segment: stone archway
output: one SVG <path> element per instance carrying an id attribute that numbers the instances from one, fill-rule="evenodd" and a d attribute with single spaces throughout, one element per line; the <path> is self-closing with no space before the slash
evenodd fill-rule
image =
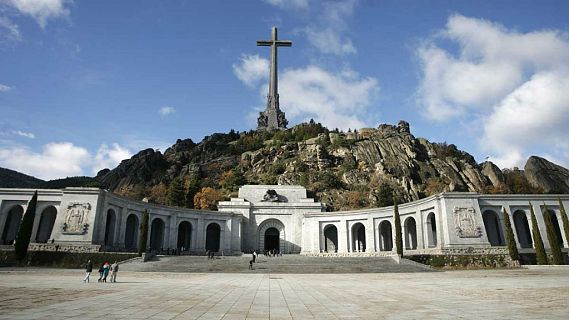
<path id="1" fill-rule="evenodd" d="M 178 233 L 177 248 L 182 251 L 190 251 L 191 241 L 192 227 L 191 223 L 187 221 L 184 221 L 179 224 L 178 231 Z"/>
<path id="2" fill-rule="evenodd" d="M 409 217 L 405 220 L 404 224 L 405 236 L 405 248 L 408 250 L 416 250 L 417 248 L 417 237 L 416 222 L 414 218 L 413 217 Z"/>
<path id="3" fill-rule="evenodd" d="M 352 226 L 352 252 L 365 252 L 366 250 L 366 241 L 365 226 L 361 223 L 357 223 Z"/>
<path id="4" fill-rule="evenodd" d="M 150 248 L 154 250 L 159 250 L 163 249 L 164 233 L 164 221 L 160 218 L 155 218 L 152 222 L 151 226 L 150 241 Z"/>
<path id="5" fill-rule="evenodd" d="M 107 211 L 106 220 L 105 233 L 104 242 L 106 246 L 112 246 L 114 242 L 114 236 L 116 220 L 116 215 L 114 210 L 112 209 L 108 209 Z"/>
<path id="6" fill-rule="evenodd" d="M 380 251 L 392 251 L 393 247 L 392 228 L 390 221 L 384 220 L 386 221 L 382 221 L 379 225 L 379 235 L 380 247 Z"/>
<path id="7" fill-rule="evenodd" d="M 53 206 L 47 206 L 42 212 L 40 216 L 40 221 L 36 235 L 35 241 L 38 243 L 47 243 L 51 236 L 52 232 L 55 222 L 57 214 L 57 209 Z"/>
<path id="8" fill-rule="evenodd" d="M 206 251 L 208 251 L 219 252 L 220 248 L 220 246 L 221 228 L 219 224 L 215 223 L 211 223 L 207 226 L 206 231 L 206 243 L 205 247 Z"/>
<path id="9" fill-rule="evenodd" d="M 563 238 L 561 231 L 561 230 L 557 217 L 556 213 L 552 210 L 547 210 L 547 212 L 550 216 L 550 217 L 554 232 L 558 241 L 559 246 L 562 248 L 564 247 Z"/>
<path id="10" fill-rule="evenodd" d="M 139 220 L 136 214 L 130 214 L 127 218 L 126 222 L 125 235 L 125 245 L 126 249 L 134 249 L 137 247 L 139 235 Z"/>
<path id="11" fill-rule="evenodd" d="M 437 245 L 437 231 L 436 218 L 434 212 L 432 212 L 427 215 L 426 223 L 427 229 L 426 227 L 427 235 L 427 241 L 428 247 L 436 247 Z"/>
<path id="12" fill-rule="evenodd" d="M 532 248 L 533 244 L 531 232 L 527 218 L 527 216 L 525 212 L 521 210 L 516 210 L 513 215 L 514 224 L 516 231 L 518 242 L 521 248 Z"/>
<path id="13" fill-rule="evenodd" d="M 492 246 L 501 246 L 505 245 L 502 229 L 500 224 L 500 220 L 498 217 L 497 213 L 491 210 L 485 210 L 482 214 L 483 221 L 488 240 Z"/>
<path id="14" fill-rule="evenodd" d="M 336 253 L 338 250 L 338 234 L 337 229 L 335 225 L 329 225 L 324 228 L 324 251 L 328 253 Z"/>
<path id="15" fill-rule="evenodd" d="M 258 233 L 258 244 L 259 252 L 265 252 L 265 250 L 270 250 L 276 248 L 273 248 L 276 241 L 274 238 L 278 233 L 278 249 L 280 253 L 288 253 L 286 244 L 285 239 L 285 229 L 283 224 L 281 221 L 274 219 L 269 220 L 265 221 L 259 226 Z M 266 243 L 267 239 L 267 231 L 269 236 L 273 242 L 271 243 Z"/>
<path id="16" fill-rule="evenodd" d="M 1 240 L 1 244 L 8 245 L 13 244 L 16 238 L 21 221 L 23 216 L 24 210 L 22 206 L 16 205 L 8 211 L 3 230 Z"/>

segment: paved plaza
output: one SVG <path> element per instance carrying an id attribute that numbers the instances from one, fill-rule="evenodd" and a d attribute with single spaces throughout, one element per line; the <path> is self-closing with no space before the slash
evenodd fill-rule
<path id="1" fill-rule="evenodd" d="M 118 283 L 97 283 L 96 279 L 88 284 L 82 282 L 83 270 L 27 269 L 0 269 L 0 319 L 61 319 L 70 318 L 95 319 L 351 319 L 566 319 L 569 314 L 569 268 L 544 267 L 540 269 L 492 270 L 406 273 L 333 274 L 211 273 L 140 272 L 124 271 L 119 273 Z"/>

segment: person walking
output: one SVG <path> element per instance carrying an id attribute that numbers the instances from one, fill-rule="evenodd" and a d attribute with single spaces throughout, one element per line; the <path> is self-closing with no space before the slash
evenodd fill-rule
<path id="1" fill-rule="evenodd" d="M 253 260 L 250 260 L 249 263 L 249 270 L 253 270 Z"/>
<path id="2" fill-rule="evenodd" d="M 256 258 L 257 254 L 255 250 L 254 250 L 252 254 L 252 262 L 254 263 L 256 262 Z"/>
<path id="3" fill-rule="evenodd" d="M 106 280 L 109 273 L 109 270 L 110 266 L 108 262 L 105 262 L 103 266 L 103 277 L 102 282 L 107 282 Z"/>
<path id="4" fill-rule="evenodd" d="M 104 273 L 104 262 L 100 267 L 98 271 L 99 273 L 99 275 L 98 282 L 102 282 L 103 277 Z"/>
<path id="5" fill-rule="evenodd" d="M 116 282 L 116 278 L 119 268 L 119 266 L 117 262 L 115 261 L 110 267 L 111 271 L 110 282 Z"/>
<path id="6" fill-rule="evenodd" d="M 92 264 L 91 260 L 88 260 L 87 264 L 85 266 L 85 276 L 83 281 L 86 283 L 89 283 L 89 278 L 93 268 L 93 264 Z"/>

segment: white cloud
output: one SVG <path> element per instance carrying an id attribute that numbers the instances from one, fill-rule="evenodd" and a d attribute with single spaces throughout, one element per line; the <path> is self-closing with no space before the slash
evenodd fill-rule
<path id="1" fill-rule="evenodd" d="M 311 118 L 332 128 L 346 129 L 351 128 L 359 128 L 371 125 L 368 115 L 368 109 L 380 89 L 377 80 L 370 77 L 364 78 L 352 70 L 347 69 L 339 73 L 333 73 L 320 67 L 311 65 L 304 68 L 289 69 L 282 72 L 279 81 L 280 104 L 288 119 L 304 121 Z M 249 79 L 266 78 L 261 73 L 257 73 L 255 68 L 247 68 L 243 66 L 248 60 L 242 59 L 239 64 L 234 65 L 234 69 L 243 71 L 237 77 L 247 85 L 251 85 Z M 259 88 L 263 103 L 267 93 L 267 85 L 263 84 Z M 260 64 L 269 64 L 266 59 L 259 58 L 262 62 L 256 62 Z"/>
<path id="2" fill-rule="evenodd" d="M 346 21 L 352 17 L 357 0 L 345 0 L 343 1 L 331 1 L 322 3 L 321 14 L 317 22 L 310 25 L 304 29 L 309 42 L 321 52 L 325 54 L 332 54 L 341 56 L 349 54 L 353 54 L 357 51 L 349 37 L 345 36 L 348 27 Z"/>
<path id="3" fill-rule="evenodd" d="M 127 148 L 121 147 L 118 143 L 113 143 L 111 147 L 106 144 L 102 144 L 98 150 L 94 158 L 94 162 L 92 168 L 92 172 L 94 176 L 99 171 L 106 168 L 114 169 L 123 159 L 128 159 L 133 155 Z"/>
<path id="4" fill-rule="evenodd" d="M 66 142 L 60 143 L 49 143 L 44 146 L 41 153 L 36 153 L 31 151 L 25 147 L 16 147 L 5 149 L 0 149 L 0 166 L 14 170 L 43 179 L 51 179 L 72 176 L 82 175 L 83 171 L 82 166 L 90 161 L 90 156 L 88 152 L 85 148 L 74 146 L 72 143 Z"/>
<path id="5" fill-rule="evenodd" d="M 176 111 L 174 107 L 166 106 L 162 107 L 161 107 L 158 112 L 160 115 L 164 117 L 172 114 Z"/>
<path id="6" fill-rule="evenodd" d="M 21 131 L 19 130 L 14 130 L 16 131 L 12 131 L 12 133 L 20 136 L 32 139 L 36 138 L 35 137 L 35 135 L 33 133 Z"/>
<path id="7" fill-rule="evenodd" d="M 22 40 L 22 36 L 18 26 L 9 19 L 5 17 L 0 16 L 0 44 L 5 43 L 18 42 Z M 2 85 L 0 85 L 0 91 L 2 91 L 1 88 Z"/>
<path id="8" fill-rule="evenodd" d="M 13 89 L 12 87 L 6 85 L 0 84 L 0 92 L 7 92 Z"/>
<path id="9" fill-rule="evenodd" d="M 309 4 L 310 0 L 263 0 L 266 2 L 272 5 L 277 6 L 283 8 L 305 9 L 309 6 Z"/>
<path id="10" fill-rule="evenodd" d="M 41 152 L 35 152 L 24 146 L 13 146 L 0 148 L 0 166 L 14 170 L 46 180 L 75 176 L 94 174 L 99 170 L 106 167 L 113 168 L 122 160 L 130 157 L 130 151 L 113 142 L 110 147 L 103 143 L 94 156 L 85 148 L 77 146 L 70 142 L 52 142 L 43 146 Z"/>
<path id="11" fill-rule="evenodd" d="M 417 51 L 422 71 L 422 76 L 417 94 L 418 102 L 428 119 L 439 121 L 446 121 L 459 117 L 480 128 L 483 133 L 480 145 L 484 151 L 495 154 L 492 158 L 500 167 L 522 166 L 529 155 L 543 153 L 548 149 L 556 149 L 558 153 L 567 154 L 569 149 L 566 140 L 556 137 L 566 137 L 569 132 L 566 125 L 569 121 L 569 41 L 567 35 L 554 30 L 537 31 L 522 33 L 507 29 L 503 26 L 485 20 L 453 15 L 448 20 L 446 27 L 424 43 Z M 456 44 L 458 49 L 454 51 L 442 46 L 445 41 Z"/>
<path id="12" fill-rule="evenodd" d="M 255 87 L 259 81 L 268 78 L 269 68 L 269 61 L 260 57 L 259 55 L 242 55 L 238 63 L 233 64 L 233 69 L 234 73 L 240 81 L 250 87 Z"/>
<path id="13" fill-rule="evenodd" d="M 71 0 L 5 0 L 4 2 L 16 9 L 21 13 L 29 16 L 36 20 L 36 21 L 43 29 L 47 24 L 48 20 L 65 17 L 69 16 L 69 10 L 66 5 L 73 3 Z"/>

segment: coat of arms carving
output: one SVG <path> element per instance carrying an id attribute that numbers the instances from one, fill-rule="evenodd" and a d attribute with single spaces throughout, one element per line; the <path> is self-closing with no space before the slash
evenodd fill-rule
<path id="1" fill-rule="evenodd" d="M 73 202 L 68 204 L 62 228 L 64 234 L 86 234 L 89 224 L 87 223 L 89 214 L 91 210 L 91 205 L 88 203 Z"/>
<path id="2" fill-rule="evenodd" d="M 474 216 L 475 212 L 474 208 L 470 207 L 454 207 L 454 214 L 455 228 L 457 236 L 461 238 L 474 238 L 481 237 L 482 233 L 481 229 L 477 224 Z"/>

